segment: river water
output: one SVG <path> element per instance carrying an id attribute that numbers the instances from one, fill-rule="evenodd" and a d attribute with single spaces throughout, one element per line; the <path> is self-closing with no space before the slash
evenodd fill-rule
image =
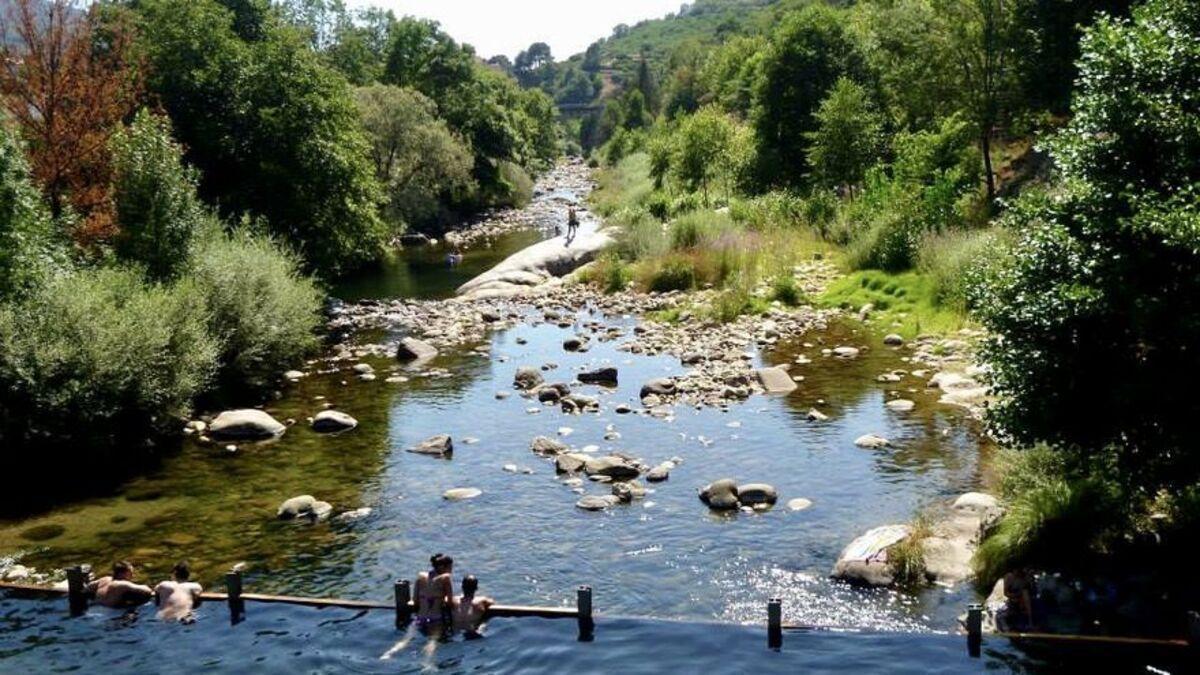
<path id="1" fill-rule="evenodd" d="M 678 408 L 672 418 L 614 414 L 617 403 L 636 405 L 641 382 L 682 372 L 677 359 L 618 352 L 619 341 L 596 343 L 588 353 L 566 353 L 560 345 L 575 329 L 525 324 L 491 335 L 486 357 L 466 347 L 437 358 L 446 375 L 384 382 L 396 365 L 385 359 L 367 359 L 382 375 L 372 383 L 357 380 L 347 366 L 303 379 L 266 407 L 276 418 L 302 420 L 276 443 L 225 450 L 189 442 L 156 469 L 109 494 L 0 524 L 0 554 L 42 571 L 87 561 L 101 569 L 114 559 L 131 559 L 147 580 L 163 578 L 177 559 L 187 559 L 205 585 L 215 584 L 234 563 L 245 563 L 247 591 L 387 601 L 393 579 L 422 570 L 433 551 L 454 555 L 457 573 L 478 575 L 484 592 L 508 604 L 569 605 L 580 583 L 594 587 L 596 612 L 621 619 L 601 619 L 595 643 L 576 643 L 573 623 L 537 620 L 496 621 L 487 640 L 445 645 L 432 657 L 413 647 L 385 665 L 377 658 L 396 638 L 386 612 L 370 615 L 254 605 L 248 623 L 230 629 L 221 607 L 205 607 L 195 627 L 159 625 L 147 609 L 131 619 L 96 608 L 84 619 L 68 621 L 61 603 L 0 599 L 0 671 L 105 665 L 114 671 L 147 672 L 179 659 L 224 670 L 505 670 L 657 672 L 669 668 L 741 672 L 765 668 L 888 669 L 897 672 L 961 672 L 979 665 L 966 659 L 964 639 L 946 634 L 975 593 L 970 586 L 909 592 L 857 589 L 827 579 L 841 547 L 870 527 L 910 520 L 919 510 L 983 485 L 988 447 L 964 411 L 941 405 L 919 385 L 879 384 L 878 374 L 911 366 L 859 324 L 844 322 L 755 357 L 762 364 L 792 362 L 799 353 L 811 357 L 801 389 L 785 397 L 754 397 L 727 410 Z M 575 508 L 579 496 L 555 474 L 553 464 L 529 452 L 530 440 L 541 434 L 575 446 L 626 451 L 653 464 L 677 456 L 684 462 L 643 500 L 596 514 Z M 542 236 L 526 232 L 504 235 L 451 271 L 438 250 L 409 253 L 376 278 L 353 281 L 337 292 L 346 297 L 446 296 L 468 276 Z M 570 381 L 578 368 L 617 365 L 621 384 L 614 389 L 585 388 L 605 401 L 602 414 L 571 416 L 516 395 L 500 400 L 518 366 L 553 363 L 546 380 Z M 696 488 L 722 477 L 773 483 L 781 505 L 763 514 L 714 515 L 698 501 Z M 783 598 L 785 621 L 869 632 L 870 636 L 825 633 L 791 636 L 782 654 L 766 651 L 761 629 L 737 625 L 763 622 L 769 597 Z M 304 526 L 274 519 L 278 503 L 298 494 L 313 494 L 342 512 L 370 508 L 365 517 Z M 1044 670 L 1065 654 L 1030 654 L 996 642 L 985 657 L 990 667 Z M 358 429 L 333 437 L 313 434 L 302 421 L 328 403 L 360 420 Z M 456 439 L 454 458 L 444 461 L 404 451 L 423 439 L 442 432 Z M 855 361 L 822 358 L 819 343 L 871 346 Z M 894 413 L 884 406 L 887 389 L 900 389 L 918 405 L 911 413 Z M 892 438 L 895 448 L 864 451 L 852 441 L 866 432 Z M 442 499 L 443 492 L 455 487 L 478 487 L 481 497 L 456 503 Z M 631 329 L 636 319 L 580 313 L 576 322 L 598 319 Z M 798 496 L 813 501 L 810 509 L 792 512 L 782 504 Z M 818 402 L 830 420 L 810 423 L 805 413 Z M 609 486 L 584 482 L 588 494 L 606 494 Z"/>

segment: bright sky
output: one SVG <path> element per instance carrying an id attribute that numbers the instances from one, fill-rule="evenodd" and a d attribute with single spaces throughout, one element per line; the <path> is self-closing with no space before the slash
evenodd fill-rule
<path id="1" fill-rule="evenodd" d="M 347 4 L 356 7 L 373 5 L 393 10 L 397 16 L 411 15 L 438 21 L 446 32 L 458 41 L 473 45 L 483 59 L 502 53 L 511 58 L 534 42 L 545 42 L 551 46 L 555 59 L 560 60 L 582 51 L 596 39 L 610 35 L 613 27 L 622 23 L 631 25 L 644 19 L 659 18 L 679 9 L 684 0 L 353 0 Z"/>

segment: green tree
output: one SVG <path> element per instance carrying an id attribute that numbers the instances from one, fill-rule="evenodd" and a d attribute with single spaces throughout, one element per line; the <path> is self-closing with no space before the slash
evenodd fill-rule
<path id="1" fill-rule="evenodd" d="M 449 130 L 445 122 L 437 117 L 435 103 L 417 91 L 377 84 L 357 89 L 355 93 L 362 122 L 371 140 L 376 175 L 387 193 L 389 220 L 401 229 L 406 225 L 424 229 L 444 221 L 448 207 L 475 188 L 471 173 L 473 161 L 469 148 Z"/>
<path id="2" fill-rule="evenodd" d="M 835 85 L 814 114 L 818 124 L 817 129 L 807 135 L 809 142 L 808 159 L 815 175 L 824 186 L 831 187 L 848 187 L 851 193 L 862 180 L 868 168 L 875 164 L 881 155 L 882 121 L 871 104 L 863 87 L 847 78 L 841 78 Z"/>
<path id="3" fill-rule="evenodd" d="M 169 114 L 190 162 L 200 170 L 202 195 L 215 202 L 226 216 L 247 213 L 265 217 L 271 230 L 301 251 L 311 268 L 333 276 L 372 261 L 381 254 L 385 231 L 376 209 L 381 197 L 350 90 L 344 79 L 326 67 L 295 30 L 255 3 L 231 3 L 233 10 L 211 0 L 141 0 L 136 4 L 143 26 L 139 37 L 150 64 L 149 86 Z"/>
<path id="4" fill-rule="evenodd" d="M 113 183 L 118 231 L 114 244 L 118 258 L 144 266 L 150 280 L 164 281 L 175 278 L 189 259 L 196 233 L 208 216 L 197 195 L 197 173 L 182 162 L 182 148 L 172 139 L 169 121 L 144 110 L 139 112 L 131 125 L 116 134 L 110 143 L 114 177 Z"/>
<path id="5" fill-rule="evenodd" d="M 1049 195 L 1023 197 L 1008 218 L 1021 237 L 1009 262 L 987 278 L 976 301 L 982 319 L 995 336 L 984 353 L 993 370 L 998 401 L 990 417 L 996 429 L 1014 442 L 1044 441 L 1085 454 L 1111 444 L 1118 452 L 1113 475 L 1153 490 L 1194 482 L 1200 474 L 1200 454 L 1194 451 L 1193 425 L 1200 413 L 1200 400 L 1189 390 L 1200 374 L 1200 184 L 1200 15 L 1189 0 L 1151 0 L 1133 11 L 1133 20 L 1101 19 L 1085 33 L 1072 121 L 1048 146 L 1061 172 L 1061 182 Z"/>
<path id="6" fill-rule="evenodd" d="M 816 129 L 814 112 L 829 90 L 844 75 L 858 80 L 864 70 L 864 62 L 838 11 L 823 5 L 812 5 L 786 17 L 772 38 L 771 45 L 764 55 L 754 97 L 754 122 L 763 181 L 795 186 L 801 184 L 808 171 L 809 133 Z"/>
<path id="7" fill-rule="evenodd" d="M 660 95 L 658 83 L 645 54 L 643 54 L 638 64 L 637 87 L 643 98 L 645 106 L 651 116 L 657 113 L 660 103 Z"/>
<path id="8" fill-rule="evenodd" d="M 0 302 L 21 295 L 42 284 L 56 271 L 66 266 L 65 247 L 38 190 L 31 181 L 30 171 L 20 145 L 0 118 Z"/>
<path id="9" fill-rule="evenodd" d="M 672 163 L 673 173 L 688 190 L 700 190 L 705 206 L 710 203 L 709 197 L 711 183 L 723 179 L 727 187 L 732 179 L 737 160 L 735 153 L 738 129 L 734 121 L 715 107 L 708 106 L 685 118 L 681 122 L 675 136 L 675 153 Z"/>

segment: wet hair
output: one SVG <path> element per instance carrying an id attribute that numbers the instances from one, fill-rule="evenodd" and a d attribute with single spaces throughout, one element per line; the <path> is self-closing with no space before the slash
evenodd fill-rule
<path id="1" fill-rule="evenodd" d="M 443 554 L 433 568 L 438 571 L 448 570 L 452 568 L 453 562 L 452 557 Z"/>
<path id="2" fill-rule="evenodd" d="M 180 581 L 187 581 L 190 576 L 190 567 L 186 561 L 180 561 L 173 567 L 173 576 Z"/>
<path id="3" fill-rule="evenodd" d="M 478 589 L 478 579 L 473 575 L 468 575 L 462 579 L 462 585 L 463 595 L 470 597 L 474 595 Z"/>
<path id="4" fill-rule="evenodd" d="M 116 561 L 112 567 L 112 574 L 114 578 L 118 578 L 132 575 L 133 568 L 132 564 L 126 561 Z"/>

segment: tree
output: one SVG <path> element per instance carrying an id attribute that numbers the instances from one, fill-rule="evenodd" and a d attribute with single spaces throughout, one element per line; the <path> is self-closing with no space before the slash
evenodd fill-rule
<path id="1" fill-rule="evenodd" d="M 583 71 L 594 72 L 601 69 L 601 58 L 602 40 L 589 45 L 585 52 L 582 64 Z"/>
<path id="2" fill-rule="evenodd" d="M 1149 494 L 1195 482 L 1200 475 L 1200 453 L 1194 452 L 1194 422 L 1200 414 L 1200 400 L 1191 394 L 1191 385 L 1200 375 L 1200 186 L 1200 15 L 1189 0 L 1151 0 L 1133 11 L 1133 21 L 1103 18 L 1085 32 L 1072 121 L 1048 144 L 1062 177 L 1050 195 L 1022 197 L 1009 215 L 1012 228 L 1021 235 L 1011 260 L 987 277 L 976 300 L 982 320 L 995 336 L 984 353 L 992 368 L 998 401 L 989 418 L 997 431 L 1015 442 L 1047 441 L 1072 454 L 1085 456 L 1111 445 L 1119 463 L 1108 471 Z"/>
<path id="3" fill-rule="evenodd" d="M 945 41 L 958 75 L 955 89 L 961 98 L 963 108 L 976 125 L 983 162 L 988 204 L 994 204 L 997 194 L 996 179 L 992 159 L 992 140 L 1004 106 L 1014 84 L 1012 69 L 1016 40 L 1013 0 L 936 0 L 936 15 L 940 20 L 938 31 Z"/>
<path id="4" fill-rule="evenodd" d="M 732 177 L 732 169 L 735 163 L 733 152 L 737 135 L 737 125 L 732 119 L 712 106 L 708 106 L 685 118 L 681 122 L 675 136 L 675 153 L 672 163 L 673 174 L 689 189 L 701 191 L 705 206 L 709 204 L 710 185 L 716 180 L 724 179 L 727 186 Z"/>
<path id="5" fill-rule="evenodd" d="M 114 198 L 118 231 L 114 241 L 116 253 L 121 259 L 143 265 L 149 278 L 156 281 L 167 281 L 176 277 L 190 258 L 195 236 L 209 216 L 197 195 L 198 173 L 182 161 L 182 148 L 172 139 L 169 120 L 142 110 L 129 127 L 115 134 L 110 144 L 113 167 Z"/>
<path id="6" fill-rule="evenodd" d="M 357 89 L 355 95 L 363 125 L 371 140 L 376 175 L 387 195 L 389 220 L 401 226 L 408 225 L 422 229 L 442 221 L 447 208 L 475 188 L 471 175 L 473 159 L 469 150 L 436 115 L 436 106 L 430 99 L 413 90 L 378 84 Z"/>
<path id="7" fill-rule="evenodd" d="M 42 202 L 42 196 L 34 185 L 21 145 L 9 132 L 4 120 L 0 119 L 0 302 L 23 295 L 43 283 L 57 270 L 66 266 L 64 247 L 57 236 L 52 218 Z"/>
<path id="8" fill-rule="evenodd" d="M 189 162 L 201 170 L 201 195 L 216 203 L 223 215 L 235 217 L 245 214 L 263 217 L 272 232 L 300 250 L 310 268 L 335 277 L 380 257 L 386 233 L 377 211 L 381 195 L 350 89 L 343 78 L 328 68 L 292 29 L 270 14 L 258 15 L 251 4 L 233 11 L 212 0 L 141 0 L 136 6 L 143 26 L 138 42 L 152 65 L 148 84 L 172 120 Z"/>
<path id="9" fill-rule="evenodd" d="M 650 116 L 645 99 L 640 89 L 632 89 L 626 93 L 622 100 L 623 112 L 623 128 L 630 130 L 640 129 L 649 125 L 651 121 Z"/>
<path id="10" fill-rule="evenodd" d="M 137 63 L 131 50 L 132 30 L 120 11 L 106 15 L 112 20 L 102 23 L 100 7 L 82 8 L 73 0 L 13 0 L 0 18 L 0 33 L 6 37 L 0 48 L 0 90 L 5 108 L 28 145 L 33 175 L 46 192 L 53 217 L 59 218 L 70 205 L 83 217 L 76 234 L 82 242 L 105 240 L 112 232 L 107 142 L 124 117 L 133 111 L 139 91 Z"/>
<path id="11" fill-rule="evenodd" d="M 814 114 L 818 125 L 816 130 L 808 134 L 809 143 L 808 159 L 816 177 L 827 187 L 847 187 L 852 195 L 855 187 L 861 182 L 867 170 L 879 160 L 882 140 L 882 124 L 880 118 L 869 101 L 865 89 L 851 80 L 843 77 L 835 85 Z"/>
<path id="12" fill-rule="evenodd" d="M 858 80 L 865 68 L 863 58 L 847 31 L 837 10 L 823 5 L 811 5 L 785 18 L 773 37 L 770 47 L 764 56 L 754 94 L 753 118 L 764 182 L 798 186 L 808 173 L 808 134 L 816 129 L 814 112 L 831 87 L 844 75 Z"/>
<path id="13" fill-rule="evenodd" d="M 639 61 L 637 81 L 637 88 L 643 96 L 645 106 L 651 115 L 656 115 L 660 104 L 658 83 L 651 70 L 647 59 L 644 52 Z"/>

